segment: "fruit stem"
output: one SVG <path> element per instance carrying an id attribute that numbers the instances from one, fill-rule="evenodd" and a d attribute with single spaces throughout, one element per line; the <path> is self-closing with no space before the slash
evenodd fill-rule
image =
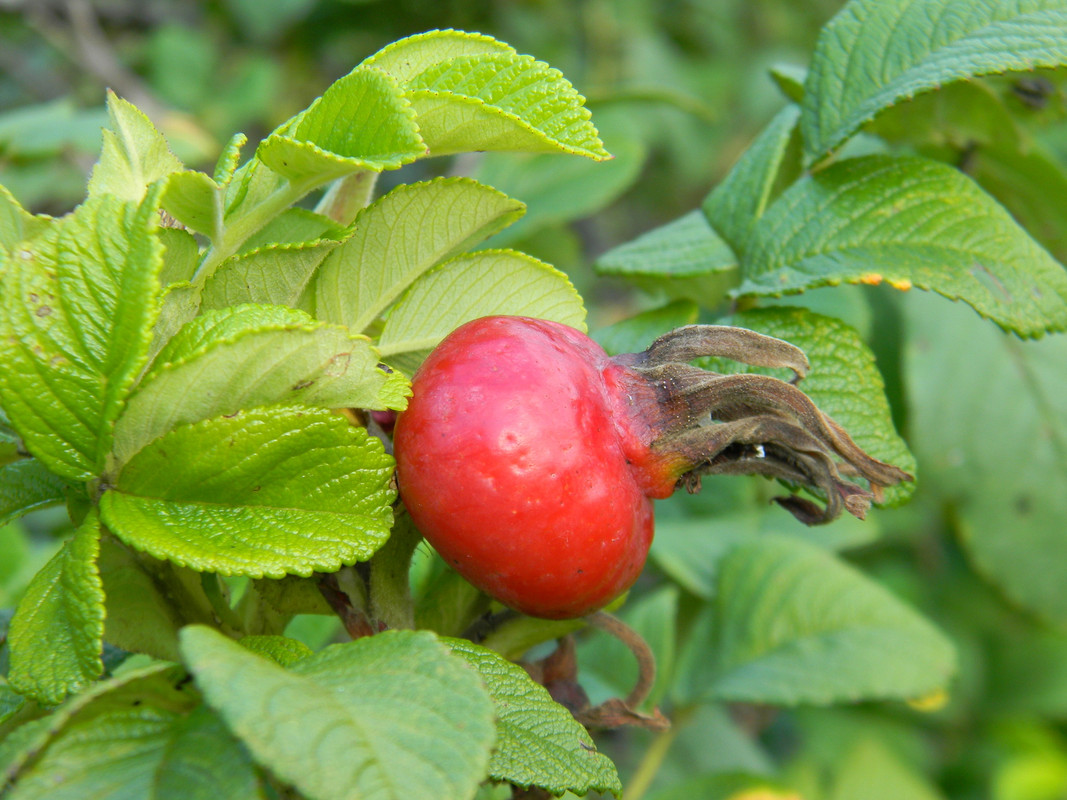
<path id="1" fill-rule="evenodd" d="M 655 683 L 656 671 L 655 656 L 646 641 L 634 630 L 612 614 L 602 611 L 598 611 L 584 618 L 588 624 L 601 630 L 616 638 L 628 648 L 636 659 L 639 670 L 637 682 L 623 702 L 630 709 L 635 709 L 647 699 Z"/>

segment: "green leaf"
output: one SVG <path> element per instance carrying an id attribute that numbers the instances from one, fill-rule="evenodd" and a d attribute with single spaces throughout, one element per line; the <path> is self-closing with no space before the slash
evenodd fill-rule
<path id="1" fill-rule="evenodd" d="M 329 239 L 291 244 L 269 245 L 232 257 L 221 264 L 206 282 L 202 294 L 202 308 L 207 309 L 228 307 L 244 303 L 257 303 L 295 306 L 311 277 L 322 262 L 340 243 Z"/>
<path id="2" fill-rule="evenodd" d="M 680 518 L 661 515 L 656 520 L 655 537 L 649 554 L 660 569 L 686 590 L 705 599 L 713 598 L 720 562 L 735 545 L 766 535 L 786 535 L 805 540 L 829 550 L 840 550 L 867 545 L 877 540 L 881 533 L 876 515 L 862 521 L 845 514 L 831 525 L 809 527 L 800 525 L 784 510 L 769 504 L 766 485 L 748 481 L 741 503 L 723 508 L 716 504 L 706 515 Z"/>
<path id="3" fill-rule="evenodd" d="M 387 539 L 392 520 L 390 505 L 396 494 L 389 486 L 394 464 L 379 442 L 341 417 L 324 410 L 273 407 L 250 410 L 177 428 L 139 451 L 126 465 L 100 503 L 102 518 L 110 529 L 126 543 L 153 556 L 198 570 L 255 577 L 335 571 L 342 565 L 368 559 Z"/>
<path id="4" fill-rule="evenodd" d="M 398 81 L 406 82 L 432 67 L 455 57 L 496 53 L 513 54 L 517 53 L 510 45 L 483 34 L 448 29 L 431 31 L 407 37 L 392 43 L 363 61 L 361 66 L 377 68 L 394 76 Z"/>
<path id="5" fill-rule="evenodd" d="M 2 726 L 17 715 L 26 706 L 27 700 L 11 688 L 5 679 L 0 678 L 0 726 Z"/>
<path id="6" fill-rule="evenodd" d="M 1067 485 L 1067 380 L 1063 366 L 1067 361 L 1067 336 L 1057 335 L 1035 342 L 1019 342 L 952 308 L 935 307 L 928 301 L 907 306 L 908 339 L 905 362 L 913 440 L 924 467 L 924 479 L 943 502 L 952 506 L 963 545 L 978 571 L 1000 588 L 1011 600 L 1061 625 L 1067 621 L 1067 539 L 1063 537 L 1061 521 L 1067 518 L 1067 494 L 1052 487 Z"/>
<path id="7" fill-rule="evenodd" d="M 165 287 L 171 284 L 190 282 L 194 276 L 199 259 L 199 248 L 195 237 L 186 231 L 176 228 L 158 228 L 157 234 L 164 247 L 163 265 L 158 277 L 160 285 Z"/>
<path id="8" fill-rule="evenodd" d="M 224 799 L 242 800 L 258 795 L 258 781 L 248 755 L 219 719 L 197 703 L 195 693 L 174 686 L 180 681 L 172 666 L 140 673 L 134 682 L 102 685 L 107 689 L 73 712 L 61 710 L 59 724 L 53 724 L 45 747 L 22 768 L 9 796 L 14 800 L 72 800 L 93 797 Z"/>
<path id="9" fill-rule="evenodd" d="M 162 206 L 166 211 L 183 225 L 214 240 L 219 237 L 223 229 L 223 216 L 226 186 L 217 183 L 204 173 L 190 170 L 185 170 L 170 174 L 162 200 Z"/>
<path id="10" fill-rule="evenodd" d="M 351 233 L 348 228 L 323 215 L 301 207 L 292 207 L 287 209 L 272 220 L 242 243 L 239 253 L 244 254 L 272 245 L 287 245 L 310 244 L 320 240 L 344 240 Z"/>
<path id="11" fill-rule="evenodd" d="M 823 550 L 788 537 L 767 537 L 737 546 L 720 562 L 716 596 L 696 621 L 685 650 L 681 671 L 691 697 L 788 705 L 806 703 L 823 704 L 864 699 L 912 699 L 943 689 L 956 667 L 953 646 L 929 622 L 881 587 Z"/>
<path id="12" fill-rule="evenodd" d="M 485 774 L 494 737 L 492 704 L 477 675 L 427 632 L 391 631 L 332 647 L 294 664 L 289 672 L 205 627 L 192 626 L 182 632 L 182 653 L 208 704 L 216 710 L 257 759 L 279 778 L 315 800 L 346 800 L 357 796 L 369 800 L 405 800 L 418 797 L 470 798 Z"/>
<path id="13" fill-rule="evenodd" d="M 178 660 L 177 639 L 179 630 L 185 621 L 181 612 L 190 612 L 192 604 L 183 597 L 180 601 L 156 577 L 148 573 L 136 555 L 112 537 L 107 536 L 101 539 L 98 565 L 104 593 L 106 610 L 104 636 L 108 643 L 133 653 L 144 653 L 163 660 L 174 661 Z"/>
<path id="14" fill-rule="evenodd" d="M 295 182 L 312 181 L 318 185 L 360 170 L 380 171 L 397 168 L 425 154 L 426 148 L 410 105 L 394 79 L 377 69 L 359 67 L 337 81 L 305 111 L 270 135 L 257 149 L 257 157 L 275 172 Z"/>
<path id="15" fill-rule="evenodd" d="M 124 463 L 144 445 L 181 424 L 233 413 L 240 409 L 268 405 L 308 405 L 326 408 L 383 408 L 397 399 L 391 381 L 396 379 L 378 366 L 378 356 L 365 337 L 351 336 L 345 328 L 318 322 L 292 308 L 244 305 L 207 312 L 183 327 L 160 353 L 143 378 L 116 427 L 114 451 L 119 463 Z"/>
<path id="16" fill-rule="evenodd" d="M 0 467 L 0 527 L 35 509 L 57 504 L 64 501 L 67 484 L 35 459 L 21 459 Z"/>
<path id="17" fill-rule="evenodd" d="M 875 458 L 898 467 L 914 475 L 916 467 L 915 459 L 894 427 L 882 377 L 871 351 L 855 330 L 839 320 L 800 308 L 775 307 L 742 312 L 729 319 L 728 324 L 751 329 L 787 341 L 804 350 L 812 368 L 799 386 L 821 410 L 839 423 L 862 449 Z M 885 502 L 889 505 L 900 505 L 914 493 L 915 482 L 885 488 Z M 761 371 L 744 365 L 730 362 L 722 365 L 720 371 L 739 372 Z"/>
<path id="18" fill-rule="evenodd" d="M 189 713 L 141 704 L 99 714 L 89 721 L 72 724 L 58 734 L 32 768 L 21 775 L 10 796 L 11 800 L 80 800 L 87 797 L 124 797 L 165 800 L 175 797 L 210 800 L 241 800 L 258 795 L 259 782 L 247 753 L 218 718 L 202 707 Z"/>
<path id="19" fill-rule="evenodd" d="M 471 55 L 458 55 L 432 66 L 403 82 L 405 94 L 416 114 L 420 133 L 434 155 L 473 151 L 515 150 L 527 152 L 559 152 L 580 155 L 599 160 L 610 158 L 599 137 L 583 98 L 559 71 L 531 57 L 504 51 Z"/>
<path id="20" fill-rule="evenodd" d="M 828 796 L 830 800 L 851 800 L 862 797 L 866 800 L 896 800 L 907 797 L 911 800 L 943 800 L 944 796 L 932 783 L 905 763 L 887 746 L 873 737 L 867 737 L 854 744 L 840 759 L 833 790 Z"/>
<path id="21" fill-rule="evenodd" d="M 498 247 L 516 242 L 546 227 L 587 217 L 613 203 L 637 180 L 647 155 L 647 149 L 641 139 L 621 133 L 608 139 L 614 157 L 607 162 L 581 161 L 557 154 L 488 153 L 480 162 L 473 177 L 527 203 L 527 214 L 495 239 Z M 598 117 L 603 132 L 603 119 Z"/>
<path id="22" fill-rule="evenodd" d="M 612 249 L 598 258 L 595 267 L 600 274 L 622 277 L 654 292 L 661 291 L 674 298 L 690 299 L 709 307 L 719 302 L 739 281 L 738 259 L 727 243 L 712 228 L 703 212 L 698 209 Z"/>
<path id="23" fill-rule="evenodd" d="M 483 677 L 497 713 L 497 741 L 489 766 L 489 778 L 498 781 L 507 781 L 522 787 L 538 786 L 557 796 L 567 792 L 585 796 L 590 790 L 621 795 L 622 788 L 615 766 L 607 756 L 598 752 L 592 738 L 564 707 L 559 704 L 521 668 L 492 651 L 463 639 L 446 639 L 453 653 L 467 661 Z"/>
<path id="24" fill-rule="evenodd" d="M 152 192 L 139 207 L 106 194 L 90 200 L 20 250 L 3 274 L 0 322 L 0 401 L 29 450 L 56 474 L 72 480 L 86 480 L 99 473 L 111 444 L 112 425 L 120 413 L 127 394 L 145 364 L 157 313 L 158 275 L 162 262 L 162 248 L 156 234 L 158 192 Z"/>
<path id="25" fill-rule="evenodd" d="M 313 655 L 312 649 L 302 642 L 284 636 L 274 635 L 256 635 L 243 637 L 239 643 L 252 652 L 269 659 L 283 667 L 287 667 L 303 658 Z"/>
<path id="26" fill-rule="evenodd" d="M 35 216 L 24 209 L 6 187 L 0 185 L 0 255 L 6 254 L 10 255 L 19 243 L 33 238 L 45 230 L 50 221 L 47 217 Z M 1 265 L 4 259 L 0 259 Z"/>
<path id="27" fill-rule="evenodd" d="M 947 165 L 915 158 L 870 156 L 841 161 L 792 185 L 766 213 L 752 231 L 744 266 L 744 281 L 738 293 L 763 295 L 798 291 L 842 282 L 874 284 L 884 280 L 903 290 L 913 285 L 968 303 L 983 316 L 1025 337 L 1067 328 L 1067 272 L 1019 227 L 1007 212 L 964 175 Z"/>
<path id="28" fill-rule="evenodd" d="M 97 683 L 70 699 L 48 716 L 23 724 L 10 735 L 0 741 L 0 790 L 7 789 L 11 781 L 29 768 L 45 749 L 50 741 L 72 721 L 87 722 L 102 714 L 114 709 L 151 701 L 153 705 L 192 705 L 193 700 L 188 692 L 176 691 L 175 683 L 184 683 L 182 671 L 169 663 L 126 672 L 120 677 Z"/>
<path id="29" fill-rule="evenodd" d="M 1067 4 L 1062 0 L 930 0 L 918 4 L 907 0 L 853 0 L 824 27 L 818 39 L 806 83 L 801 125 L 807 153 L 813 160 L 830 151 L 881 110 L 898 101 L 949 82 L 985 74 L 1025 70 L 1067 63 L 1067 39 L 1062 35 L 1067 22 Z"/>
<path id="30" fill-rule="evenodd" d="M 795 132 L 800 111 L 796 105 L 790 103 L 780 111 L 705 200 L 701 208 L 711 225 L 736 253 L 743 254 L 749 232 L 768 206 L 780 172 L 785 171 L 789 183 L 799 174 L 799 157 L 791 162 L 787 157 L 787 149 L 795 140 Z"/>
<path id="31" fill-rule="evenodd" d="M 343 324 L 355 332 L 364 330 L 416 279 L 432 267 L 484 240 L 523 215 L 523 205 L 490 187 L 468 179 L 451 178 L 400 186 L 361 211 L 354 221 L 354 234 L 322 264 L 309 290 L 317 318 Z"/>
<path id="32" fill-rule="evenodd" d="M 585 331 L 585 311 L 578 294 L 565 274 L 523 253 L 505 250 L 488 250 L 452 258 L 415 282 L 390 313 L 378 343 L 380 354 L 392 364 L 402 353 L 405 357 L 400 368 L 409 369 L 450 332 L 463 323 L 479 317 L 501 314 L 531 316 L 563 323 Z"/>
<path id="33" fill-rule="evenodd" d="M 139 109 L 110 90 L 106 93 L 110 129 L 103 129 L 103 147 L 100 159 L 93 169 L 88 186 L 88 194 L 91 199 L 108 193 L 121 200 L 139 203 L 145 196 L 147 187 L 159 179 L 183 169 L 182 163 L 170 150 L 166 140 Z"/>
<path id="34" fill-rule="evenodd" d="M 100 526 L 97 514 L 92 511 L 74 536 L 31 581 L 12 619 L 8 639 L 10 650 L 10 683 L 20 693 L 47 705 L 59 703 L 67 694 L 79 691 L 103 672 L 101 657 L 104 623 L 104 595 L 96 562 L 99 551 Z"/>

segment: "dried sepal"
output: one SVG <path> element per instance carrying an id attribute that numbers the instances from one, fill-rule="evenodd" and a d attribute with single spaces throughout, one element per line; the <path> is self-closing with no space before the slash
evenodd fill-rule
<path id="1" fill-rule="evenodd" d="M 805 524 L 820 524 L 835 519 L 844 509 L 862 520 L 872 501 L 880 499 L 884 487 L 912 479 L 911 475 L 864 452 L 838 423 L 820 410 L 808 396 L 790 382 L 759 374 L 721 374 L 692 366 L 688 361 L 709 356 L 726 358 L 754 366 L 791 369 L 797 382 L 808 372 L 808 361 L 801 350 L 783 341 L 740 328 L 694 325 L 677 329 L 657 340 L 643 353 L 620 357 L 617 361 L 639 374 L 655 393 L 662 412 L 651 448 L 666 460 L 683 465 L 677 482 L 692 492 L 699 488 L 701 476 L 715 474 L 758 474 L 806 487 L 825 498 L 825 507 L 795 495 L 775 499 Z M 869 489 L 852 482 L 855 477 L 867 480 Z"/>

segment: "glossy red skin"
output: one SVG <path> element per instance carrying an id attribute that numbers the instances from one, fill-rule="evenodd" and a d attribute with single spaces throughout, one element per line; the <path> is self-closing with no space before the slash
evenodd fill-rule
<path id="1" fill-rule="evenodd" d="M 418 528 L 448 563 L 473 584 L 513 609 L 534 616 L 557 619 L 579 617 L 601 608 L 631 586 L 643 567 L 654 531 L 651 497 L 669 494 L 675 479 L 649 466 L 649 429 L 634 412 L 648 388 L 631 380 L 632 373 L 611 361 L 598 345 L 573 328 L 556 323 L 520 317 L 487 317 L 466 324 L 444 339 L 415 374 L 410 406 L 398 416 L 394 437 L 400 493 Z"/>

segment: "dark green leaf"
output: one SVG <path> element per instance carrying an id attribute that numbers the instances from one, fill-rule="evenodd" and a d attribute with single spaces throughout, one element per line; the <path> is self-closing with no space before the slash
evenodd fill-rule
<path id="1" fill-rule="evenodd" d="M 804 111 L 801 123 L 808 155 L 815 159 L 830 151 L 881 110 L 898 101 L 949 82 L 985 74 L 1024 70 L 1067 63 L 1067 39 L 1062 35 L 1067 22 L 1067 5 L 1061 0 L 930 0 L 918 3 L 907 0 L 852 0 L 821 31 L 805 86 Z"/>
<path id="2" fill-rule="evenodd" d="M 734 547 L 720 562 L 715 598 L 698 618 L 681 660 L 682 690 L 687 696 L 788 705 L 878 699 L 912 699 L 943 689 L 956 667 L 953 646 L 931 624 L 884 589 L 822 549 L 785 537 L 763 537 Z"/>
<path id="3" fill-rule="evenodd" d="M 744 254 L 746 240 L 751 229 L 767 208 L 780 171 L 785 170 L 795 179 L 798 173 L 799 157 L 794 164 L 786 164 L 786 150 L 793 138 L 800 112 L 796 105 L 789 104 L 779 112 L 702 204 L 702 209 L 711 225 L 737 254 Z"/>
<path id="4" fill-rule="evenodd" d="M 66 483 L 48 470 L 43 464 L 35 459 L 21 459 L 0 467 L 0 527 L 32 510 L 63 502 L 65 495 Z"/>
<path id="5" fill-rule="evenodd" d="M 841 283 L 877 283 L 884 280 L 903 290 L 913 285 L 964 301 L 1001 326 L 1027 337 L 1067 327 L 1067 272 L 1022 229 L 1003 208 L 966 177 L 945 164 L 913 158 L 870 156 L 841 161 L 789 188 L 753 229 L 744 266 L 744 281 L 739 293 L 776 294 Z"/>
<path id="6" fill-rule="evenodd" d="M 1061 523 L 1067 516 L 1067 494 L 1057 488 L 1067 484 L 1067 385 L 1064 366 L 1067 361 L 1067 336 L 1056 335 L 1037 342 L 1019 342 L 954 309 L 919 301 L 908 307 L 909 342 L 906 363 L 914 444 L 924 466 L 924 477 L 940 497 L 954 506 L 962 541 L 978 569 L 1016 602 L 1057 623 L 1067 622 L 1067 544 Z"/>
<path id="7" fill-rule="evenodd" d="M 615 248 L 600 256 L 596 263 L 598 273 L 626 278 L 652 291 L 662 291 L 672 297 L 693 300 L 707 306 L 714 306 L 739 282 L 738 258 L 723 239 L 712 228 L 703 212 L 698 209 Z"/>

